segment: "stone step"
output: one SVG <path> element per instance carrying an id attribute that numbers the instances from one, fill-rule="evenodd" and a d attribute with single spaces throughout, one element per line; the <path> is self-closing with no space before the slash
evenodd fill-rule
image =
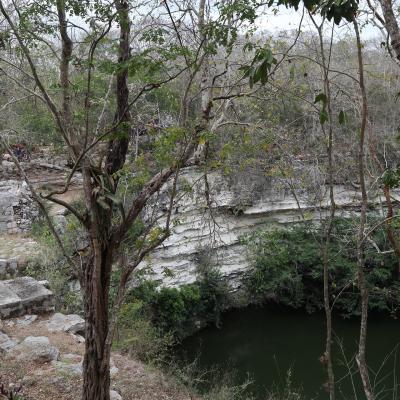
<path id="1" fill-rule="evenodd" d="M 0 318 L 2 319 L 20 316 L 27 314 L 39 314 L 54 311 L 54 294 L 41 283 L 30 277 L 20 277 L 15 279 L 0 281 Z"/>

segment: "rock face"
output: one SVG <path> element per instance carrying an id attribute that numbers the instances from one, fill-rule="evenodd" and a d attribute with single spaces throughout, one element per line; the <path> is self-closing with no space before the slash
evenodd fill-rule
<path id="1" fill-rule="evenodd" d="M 79 316 L 74 314 L 66 315 L 59 313 L 55 313 L 52 317 L 46 324 L 49 332 L 62 331 L 71 333 L 75 334 L 77 333 L 84 332 L 85 328 L 85 323 L 84 319 Z"/>
<path id="2" fill-rule="evenodd" d="M 204 180 L 199 170 L 190 168 L 182 171 L 178 183 L 179 188 L 191 188 L 186 195 L 180 198 L 174 206 L 171 236 L 145 260 L 140 264 L 140 268 L 150 270 L 149 276 L 153 279 L 161 281 L 168 286 L 177 286 L 195 281 L 197 267 L 205 257 L 211 258 L 214 265 L 218 265 L 223 276 L 225 276 L 234 290 L 238 288 L 250 267 L 245 248 L 240 241 L 241 236 L 260 229 L 270 228 L 299 222 L 303 219 L 299 209 L 300 205 L 307 219 L 318 219 L 327 212 L 328 201 L 323 187 L 318 188 L 322 194 L 318 210 L 315 206 L 315 200 L 305 191 L 294 197 L 283 181 L 264 177 L 262 181 L 254 180 L 248 175 L 244 181 L 233 182 L 218 172 L 208 173 L 209 194 L 209 208 L 206 200 Z M 337 215 L 346 217 L 357 215 L 359 204 L 359 194 L 353 187 L 339 186 L 335 186 L 335 197 L 338 210 Z M 169 208 L 168 187 L 157 199 L 158 215 Z M 371 193 L 370 200 L 371 206 L 379 202 L 379 195 L 374 198 Z M 161 218 L 160 227 L 166 221 Z"/>
<path id="3" fill-rule="evenodd" d="M 55 347 L 50 345 L 49 339 L 44 336 L 32 337 L 34 336 L 28 336 L 19 344 L 12 349 L 10 353 L 15 358 L 20 360 L 33 361 L 41 363 L 44 363 L 59 359 L 59 350 Z"/>
<path id="4" fill-rule="evenodd" d="M 28 314 L 38 314 L 53 311 L 54 309 L 54 297 L 53 293 L 31 277 L 21 277 L 13 280 L 0 281 L 0 318 L 7 318 L 20 316 Z"/>
<path id="5" fill-rule="evenodd" d="M 33 221 L 38 217 L 38 209 L 31 196 L 26 183 L 20 181 L 10 180 L 5 181 L 0 181 L 0 233 L 18 233 L 25 232 L 29 230 Z"/>

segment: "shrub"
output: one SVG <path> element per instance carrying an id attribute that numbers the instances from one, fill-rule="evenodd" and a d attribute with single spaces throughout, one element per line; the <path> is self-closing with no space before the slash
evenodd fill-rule
<path id="1" fill-rule="evenodd" d="M 24 273 L 39 280 L 48 280 L 50 288 L 54 292 L 56 310 L 66 313 L 82 313 L 83 308 L 81 296 L 79 291 L 74 290 L 72 283 L 74 279 L 71 269 L 56 242 L 55 239 L 47 225 L 44 221 L 37 221 L 32 228 L 32 235 L 40 246 L 40 251 L 38 255 L 30 258 Z M 62 235 L 63 241 L 67 248 L 71 247 L 70 238 L 71 234 L 67 232 Z"/>
<path id="2" fill-rule="evenodd" d="M 148 363 L 161 362 L 174 342 L 171 334 L 162 334 L 160 330 L 154 326 L 152 322 L 143 314 L 143 303 L 139 301 L 124 304 L 121 309 L 119 315 L 119 323 L 114 348 L 119 349 L 126 350 L 132 355 Z"/>
<path id="3" fill-rule="evenodd" d="M 255 232 L 241 239 L 247 247 L 252 266 L 251 272 L 247 282 L 247 290 L 259 303 L 271 298 L 278 303 L 295 308 L 303 307 L 310 312 L 323 308 L 323 266 L 319 241 L 322 236 L 323 227 L 305 223 L 286 229 Z M 329 257 L 329 268 L 332 300 L 335 307 L 343 316 L 359 315 L 359 296 L 356 279 L 357 267 L 356 250 L 356 236 L 357 222 L 350 219 L 335 219 Z M 378 253 L 373 245 L 369 245 L 366 249 L 365 269 L 370 292 L 370 309 L 396 314 L 400 305 L 400 284 L 393 278 L 397 263 L 394 254 Z M 372 239 L 381 250 L 389 249 L 383 229 L 376 231 Z"/>
<path id="4" fill-rule="evenodd" d="M 180 340 L 196 331 L 200 326 L 210 322 L 219 323 L 221 314 L 228 304 L 228 294 L 227 287 L 222 278 L 215 268 L 207 268 L 207 272 L 203 271 L 199 274 L 199 278 L 195 283 L 183 285 L 178 288 L 160 287 L 153 281 L 143 281 L 128 293 L 119 317 L 119 331 L 124 333 L 118 336 L 126 338 L 117 341 L 117 346 L 133 352 L 143 358 L 159 359 L 172 343 Z M 152 341 L 154 346 L 152 350 Z"/>

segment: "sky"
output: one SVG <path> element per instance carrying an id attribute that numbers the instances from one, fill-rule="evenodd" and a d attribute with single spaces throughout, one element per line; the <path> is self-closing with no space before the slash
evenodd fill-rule
<path id="1" fill-rule="evenodd" d="M 266 15 L 262 16 L 258 21 L 258 26 L 263 29 L 273 32 L 278 32 L 282 30 L 298 30 L 302 15 L 302 10 L 295 11 L 294 9 L 288 9 L 284 6 L 280 6 L 276 15 L 274 15 L 273 11 L 268 11 Z M 373 26 L 371 22 L 366 25 L 367 19 L 360 17 L 360 21 L 361 35 L 362 39 L 367 40 L 375 38 L 381 39 L 382 35 L 379 29 Z M 340 27 L 335 27 L 335 32 L 338 38 L 353 33 L 352 25 L 348 23 L 342 23 Z M 303 20 L 302 29 L 305 30 L 316 31 L 306 11 Z M 320 18 L 316 17 L 316 20 L 321 20 Z"/>

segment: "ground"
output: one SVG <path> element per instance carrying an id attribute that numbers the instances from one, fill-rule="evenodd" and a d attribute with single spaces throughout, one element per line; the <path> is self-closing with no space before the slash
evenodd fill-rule
<path id="1" fill-rule="evenodd" d="M 0 258 L 5 259 L 11 259 L 15 258 L 18 259 L 19 263 L 26 261 L 27 257 L 35 255 L 38 253 L 38 244 L 31 238 L 27 235 L 19 234 L 5 234 L 0 236 Z"/>
<path id="2" fill-rule="evenodd" d="M 0 384 L 22 386 L 22 392 L 25 400 L 79 400 L 82 382 L 82 377 L 58 370 L 53 363 L 37 364 L 33 362 L 19 362 L 8 355 L 0 355 Z M 171 377 L 128 356 L 113 352 L 112 359 L 118 371 L 112 379 L 112 388 L 119 392 L 124 400 L 196 400 L 183 386 L 179 384 Z M 49 332 L 44 322 L 48 320 L 49 316 L 42 316 L 27 326 L 16 325 L 15 320 L 6 320 L 0 321 L 0 330 L 9 336 L 21 340 L 28 336 L 47 336 L 51 344 L 59 349 L 61 356 L 68 354 L 82 355 L 84 350 L 84 344 L 78 343 L 75 336 L 65 332 Z"/>

